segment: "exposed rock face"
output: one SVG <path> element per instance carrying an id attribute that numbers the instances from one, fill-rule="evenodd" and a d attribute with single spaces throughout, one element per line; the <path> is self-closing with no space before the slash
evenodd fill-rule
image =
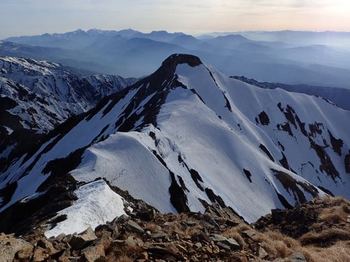
<path id="1" fill-rule="evenodd" d="M 162 66 L 175 70 L 177 65 L 186 63 L 193 67 L 197 66 L 203 63 L 201 61 L 197 56 L 186 54 L 175 54 L 170 56 L 165 60 L 163 61 Z"/>
<path id="2" fill-rule="evenodd" d="M 263 111 L 259 114 L 258 118 L 259 116 L 259 120 L 262 125 L 269 125 L 270 121 L 270 120 L 266 112 L 264 111 Z"/>
<path id="3" fill-rule="evenodd" d="M 341 140 L 343 139 L 338 139 L 334 137 L 330 131 L 328 130 L 329 135 L 330 137 L 330 141 L 333 149 L 340 157 L 342 152 L 342 148 L 344 144 L 345 143 Z"/>
<path id="4" fill-rule="evenodd" d="M 127 225 L 131 232 L 132 231 L 133 231 L 137 233 L 143 234 L 144 232 L 144 231 L 135 221 L 131 220 L 130 219 L 127 223 Z"/>
<path id="5" fill-rule="evenodd" d="M 350 151 L 345 157 L 344 161 L 345 167 L 346 172 L 349 173 L 350 173 Z"/>

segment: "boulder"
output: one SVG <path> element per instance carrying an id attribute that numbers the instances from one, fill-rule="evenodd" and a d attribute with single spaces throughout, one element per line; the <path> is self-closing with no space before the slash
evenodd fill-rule
<path id="1" fill-rule="evenodd" d="M 224 243 L 229 245 L 232 251 L 233 250 L 239 250 L 241 249 L 240 245 L 235 239 L 231 238 L 227 238 L 227 239 Z"/>
<path id="2" fill-rule="evenodd" d="M 195 243 L 195 247 L 198 249 L 202 248 L 202 244 L 200 242 L 196 242 L 198 243 Z"/>
<path id="3" fill-rule="evenodd" d="M 27 260 L 32 256 L 33 252 L 33 247 L 29 247 L 31 248 L 25 248 L 17 252 L 16 257 L 17 258 L 21 260 Z"/>
<path id="4" fill-rule="evenodd" d="M 210 238 L 211 238 L 211 240 L 215 242 L 215 244 L 223 248 L 228 249 L 225 247 L 229 247 L 230 250 L 238 250 L 241 248 L 238 242 L 235 240 L 231 238 L 227 238 L 221 235 L 217 234 L 212 234 Z"/>
<path id="5" fill-rule="evenodd" d="M 138 210 L 136 214 L 137 217 L 142 220 L 147 221 L 152 221 L 150 220 L 154 219 L 155 215 L 155 210 L 150 208 L 146 209 L 148 208 L 145 208 Z"/>
<path id="6" fill-rule="evenodd" d="M 129 220 L 126 225 L 126 226 L 129 230 L 134 232 L 137 233 L 142 234 L 144 233 L 144 229 L 138 224 L 134 221 L 133 220 Z"/>
<path id="7" fill-rule="evenodd" d="M 95 245 L 89 246 L 81 251 L 82 254 L 86 261 L 91 262 L 98 261 L 96 260 L 101 260 L 105 258 L 105 250 L 103 245 L 102 244 L 99 244 Z"/>
<path id="8" fill-rule="evenodd" d="M 154 239 L 166 239 L 168 238 L 168 234 L 165 233 L 161 231 L 159 232 L 157 232 L 151 235 L 151 238 Z"/>
<path id="9" fill-rule="evenodd" d="M 46 249 L 43 248 L 39 246 L 37 246 L 34 251 L 33 256 L 33 261 L 37 262 L 46 261 L 49 256 L 49 255 Z"/>
<path id="10" fill-rule="evenodd" d="M 200 232 L 193 234 L 191 237 L 192 241 L 197 242 L 210 242 L 210 240 L 206 233 L 202 232 Z"/>
<path id="11" fill-rule="evenodd" d="M 304 255 L 300 252 L 296 252 L 292 254 L 288 259 L 290 259 L 287 261 L 294 262 L 306 262 L 306 259 Z"/>
<path id="12" fill-rule="evenodd" d="M 17 257 L 23 259 L 29 259 L 31 255 L 33 250 L 33 246 L 29 243 L 21 239 L 17 238 L 15 238 L 11 235 L 7 235 L 1 234 L 0 237 L 0 255 L 1 261 L 7 262 L 12 262 L 17 254 Z"/>
<path id="13" fill-rule="evenodd" d="M 88 229 L 81 233 L 77 235 L 73 235 L 69 243 L 72 248 L 76 250 L 79 249 L 83 248 L 87 246 L 92 242 L 97 239 L 97 238 L 93 230 L 92 230 L 90 226 Z"/>
<path id="14" fill-rule="evenodd" d="M 108 232 L 112 235 L 114 232 L 114 226 L 109 224 L 110 225 L 100 225 L 95 228 L 95 233 L 98 238 L 102 237 L 101 236 L 104 232 Z"/>
<path id="15" fill-rule="evenodd" d="M 142 247 L 144 244 L 142 240 L 138 238 L 133 236 L 129 236 L 125 241 L 125 244 L 131 247 L 138 247 L 136 246 Z"/>
<path id="16" fill-rule="evenodd" d="M 114 224 L 118 224 L 123 223 L 129 220 L 129 217 L 126 215 L 124 214 L 120 216 L 115 219 L 112 223 Z"/>
<path id="17" fill-rule="evenodd" d="M 257 236 L 257 235 L 256 231 L 251 229 L 249 229 L 244 231 L 243 230 L 242 235 L 251 239 L 255 239 L 253 238 Z"/>
<path id="18" fill-rule="evenodd" d="M 227 240 L 227 238 L 221 235 L 217 234 L 212 234 L 210 237 L 211 240 L 215 242 L 223 242 Z"/>
<path id="19" fill-rule="evenodd" d="M 157 246 L 156 245 L 152 245 L 147 248 L 148 253 L 152 255 L 153 257 L 165 259 L 165 261 L 176 261 L 177 258 L 179 258 L 177 253 L 173 248 Z"/>
<path id="20" fill-rule="evenodd" d="M 44 238 L 40 239 L 37 243 L 37 247 L 38 246 L 46 250 L 49 254 L 50 255 L 56 254 L 58 251 L 58 250 L 54 248 L 53 244 L 51 242 Z"/>
<path id="21" fill-rule="evenodd" d="M 268 254 L 264 248 L 260 246 L 258 252 L 258 254 L 259 258 L 263 259 L 267 257 L 268 255 Z"/>
<path id="22" fill-rule="evenodd" d="M 230 246 L 225 244 L 226 243 L 221 242 L 217 242 L 216 245 L 222 249 L 224 249 L 228 251 L 232 251 L 231 250 Z"/>
<path id="23" fill-rule="evenodd" d="M 272 223 L 276 224 L 280 224 L 284 219 L 285 215 L 284 217 L 285 212 L 283 210 L 279 209 L 272 209 L 271 212 Z"/>

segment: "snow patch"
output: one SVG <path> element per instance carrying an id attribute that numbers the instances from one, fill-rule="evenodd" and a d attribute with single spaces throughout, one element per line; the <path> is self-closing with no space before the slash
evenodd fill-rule
<path id="1" fill-rule="evenodd" d="M 57 216 L 66 215 L 67 219 L 59 223 L 53 228 L 45 232 L 45 236 L 48 237 L 56 236 L 62 233 L 67 234 L 79 233 L 90 227 L 94 229 L 99 225 L 111 221 L 115 218 L 125 214 L 124 207 L 123 198 L 112 190 L 106 183 L 104 180 L 99 180 L 83 185 L 74 192 L 79 199 L 71 206 L 58 212 Z"/>
<path id="2" fill-rule="evenodd" d="M 11 135 L 12 134 L 14 130 L 9 127 L 5 126 L 4 127 L 6 130 L 8 135 Z"/>

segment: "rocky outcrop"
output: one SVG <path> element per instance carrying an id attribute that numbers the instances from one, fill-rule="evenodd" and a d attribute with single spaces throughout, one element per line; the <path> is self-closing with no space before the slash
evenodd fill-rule
<path id="1" fill-rule="evenodd" d="M 268 215 L 261 218 L 254 224 L 256 229 L 263 230 L 269 230 L 278 231 L 290 237 L 300 240 L 305 243 L 319 244 L 323 246 L 327 246 L 335 243 L 336 241 L 345 239 L 350 240 L 350 202 L 341 198 L 324 197 L 326 198 L 316 198 L 312 201 L 295 207 L 295 208 L 284 210 L 278 209 L 272 210 L 271 214 Z M 349 232 L 346 234 L 340 233 L 342 232 Z M 326 230 L 331 229 L 332 233 Z M 322 237 L 324 242 L 321 241 Z"/>
<path id="2" fill-rule="evenodd" d="M 265 111 L 263 111 L 258 115 L 259 119 L 259 122 L 263 125 L 269 125 L 270 121 L 269 117 Z"/>
<path id="3" fill-rule="evenodd" d="M 350 173 L 350 150 L 349 152 L 345 157 L 344 161 L 345 169 L 347 173 Z"/>
<path id="4" fill-rule="evenodd" d="M 166 67 L 171 68 L 174 70 L 178 64 L 187 64 L 191 66 L 192 67 L 198 66 L 198 65 L 202 64 L 201 60 L 196 56 L 188 54 L 174 54 L 170 56 L 165 60 L 163 61 L 162 66 L 162 67 Z"/>

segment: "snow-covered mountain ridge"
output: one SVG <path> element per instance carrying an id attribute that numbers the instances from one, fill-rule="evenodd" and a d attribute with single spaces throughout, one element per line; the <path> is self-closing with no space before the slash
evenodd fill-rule
<path id="1" fill-rule="evenodd" d="M 132 82 L 118 76 L 106 75 L 81 75 L 58 64 L 44 61 L 38 61 L 30 59 L 13 57 L 0 57 L 1 96 L 15 100 L 19 100 L 23 103 L 29 104 L 29 106 L 22 108 L 12 109 L 13 113 L 17 115 L 22 115 L 23 120 L 22 124 L 40 132 L 44 132 L 49 130 L 57 124 L 57 122 L 61 122 L 70 116 L 86 111 L 96 104 L 99 99 L 120 90 Z M 29 111 L 40 111 L 40 117 L 34 118 L 32 123 Z M 50 107 L 41 105 L 49 103 Z M 46 117 L 51 114 L 51 117 Z"/>
<path id="2" fill-rule="evenodd" d="M 41 134 L 46 133 L 72 116 L 85 112 L 93 107 L 99 101 L 104 97 L 120 90 L 133 82 L 133 80 L 111 75 L 106 75 L 84 74 L 58 64 L 49 62 L 15 57 L 0 57 L 0 134 L 2 138 L 0 142 L 0 166 L 7 158 L 13 150 L 14 147 L 20 143 L 22 148 L 30 139 L 38 140 Z"/>
<path id="3" fill-rule="evenodd" d="M 304 93 L 305 94 L 318 96 L 326 99 L 336 104 L 337 106 L 350 111 L 350 90 L 345 88 L 325 87 L 320 86 L 298 85 L 291 85 L 279 83 L 261 82 L 241 76 L 232 76 L 230 77 L 247 83 L 256 86 L 260 86 L 258 87 L 273 89 L 280 88 L 290 92 Z"/>
<path id="4" fill-rule="evenodd" d="M 203 64 L 199 58 L 191 55 L 171 55 L 156 72 L 114 95 L 103 99 L 94 109 L 67 122 L 48 134 L 41 145 L 34 150 L 20 156 L 1 175 L 1 208 L 0 221 L 5 221 L 14 216 L 33 201 L 44 198 L 57 183 L 70 190 L 74 190 L 79 186 L 74 181 L 86 183 L 102 177 L 112 185 L 128 191 L 133 197 L 141 199 L 163 212 L 203 211 L 206 205 L 213 203 L 230 207 L 248 222 L 254 221 L 274 208 L 286 208 L 326 193 L 349 197 L 350 169 L 350 135 L 349 111 L 343 110 L 319 98 L 302 94 L 292 93 L 279 89 L 263 89 L 228 77 Z M 29 217 L 39 211 L 42 207 L 31 210 Z M 59 195 L 50 194 L 53 202 Z M 65 186 L 66 180 L 75 187 Z"/>

